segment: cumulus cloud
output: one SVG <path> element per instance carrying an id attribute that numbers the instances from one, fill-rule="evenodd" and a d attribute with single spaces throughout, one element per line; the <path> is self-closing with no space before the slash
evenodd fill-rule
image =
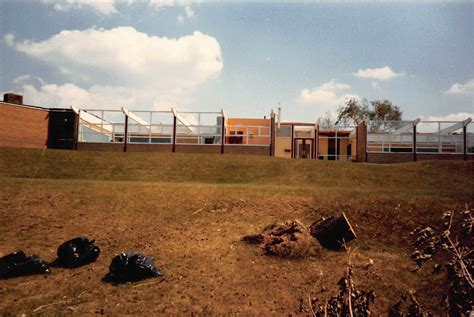
<path id="1" fill-rule="evenodd" d="M 25 103 L 40 106 L 66 108 L 73 106 L 85 109 L 89 108 L 100 109 L 119 109 L 122 107 L 138 110 L 168 110 L 172 107 L 183 111 L 187 108 L 181 105 L 189 101 L 189 97 L 176 91 L 170 91 L 166 93 L 162 93 L 158 97 L 150 91 L 137 89 L 132 89 L 128 87 L 106 86 L 95 85 L 87 89 L 83 88 L 71 83 L 60 85 L 45 83 L 39 86 L 25 82 L 20 88 L 15 91 L 24 96 Z"/>
<path id="2" fill-rule="evenodd" d="M 384 66 L 386 67 L 378 68 L 373 68 L 363 69 L 365 70 L 359 69 L 357 73 L 352 74 L 357 77 L 362 78 L 380 80 L 389 80 L 393 78 L 397 77 L 401 75 L 401 73 L 397 73 L 392 70 L 389 66 Z"/>
<path id="3" fill-rule="evenodd" d="M 137 31 L 131 27 L 120 27 L 109 30 L 101 29 L 89 29 L 82 31 L 63 31 L 46 40 L 37 42 L 29 41 L 11 41 L 10 46 L 15 49 L 37 59 L 47 63 L 56 68 L 72 82 L 80 82 L 89 88 L 85 89 L 71 83 L 63 85 L 43 85 L 37 89 L 31 85 L 25 89 L 25 95 L 33 95 L 43 101 L 48 95 L 53 105 L 62 106 L 67 100 L 80 102 L 85 105 L 109 104 L 100 95 L 110 98 L 115 105 L 119 104 L 144 103 L 148 105 L 155 105 L 163 102 L 182 102 L 187 100 L 190 92 L 210 79 L 218 76 L 223 66 L 220 45 L 215 38 L 198 32 L 178 38 L 171 38 L 151 36 Z M 85 94 L 90 95 L 86 99 Z"/>
<path id="4" fill-rule="evenodd" d="M 172 87 L 176 85 L 193 87 L 219 73 L 223 66 L 219 42 L 213 37 L 198 32 L 179 38 L 171 38 L 151 36 L 137 31 L 132 27 L 119 27 L 110 30 L 100 29 L 90 29 L 83 31 L 63 31 L 44 41 L 37 42 L 25 41 L 12 43 L 13 47 L 19 51 L 43 61 L 57 68 L 62 72 L 78 79 L 85 79 L 95 83 L 112 84 L 125 84 L 135 86 L 150 85 Z"/>
<path id="5" fill-rule="evenodd" d="M 325 111 L 336 106 L 344 104 L 346 100 L 353 98 L 358 98 L 357 94 L 347 93 L 341 93 L 341 91 L 347 90 L 351 88 L 350 85 L 344 83 L 340 83 L 333 79 L 317 87 L 312 90 L 308 89 L 302 89 L 299 96 L 297 100 L 298 103 L 318 106 L 325 109 Z"/>
<path id="6" fill-rule="evenodd" d="M 474 79 L 471 79 L 464 84 L 458 83 L 453 84 L 450 88 L 450 89 L 445 92 L 445 94 L 458 95 L 474 95 Z"/>
<path id="7" fill-rule="evenodd" d="M 84 7 L 88 7 L 93 9 L 102 14 L 109 15 L 118 12 L 115 5 L 115 3 L 119 1 L 113 0 L 63 0 L 59 1 L 51 0 L 42 0 L 42 3 L 49 5 L 56 11 L 67 11 L 73 9 L 78 9 Z"/>

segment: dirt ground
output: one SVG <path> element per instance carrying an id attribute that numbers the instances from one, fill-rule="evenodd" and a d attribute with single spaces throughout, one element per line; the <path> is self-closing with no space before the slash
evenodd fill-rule
<path id="1" fill-rule="evenodd" d="M 338 187 L 322 186 L 316 183 L 298 185 L 273 182 L 263 184 L 247 183 L 132 181 L 67 179 L 0 177 L 0 256 L 18 249 L 39 255 L 48 261 L 53 261 L 59 244 L 80 234 L 95 239 L 102 251 L 96 263 L 74 269 L 54 268 L 52 274 L 0 280 L 0 315 L 40 314 L 51 315 L 89 314 L 203 315 L 309 315 L 300 311 L 300 300 L 306 301 L 310 295 L 319 295 L 323 286 L 329 297 L 347 266 L 347 253 L 323 250 L 316 255 L 295 259 L 286 259 L 262 255 L 258 247 L 241 241 L 242 236 L 259 232 L 270 224 L 296 219 L 307 225 L 320 218 L 345 211 L 359 238 L 348 245 L 356 249 L 353 258 L 356 283 L 367 289 L 374 289 L 377 296 L 373 311 L 375 315 L 384 315 L 390 305 L 397 301 L 401 291 L 416 290 L 419 301 L 436 313 L 440 306 L 441 292 L 437 287 L 442 277 L 432 277 L 429 266 L 417 272 L 410 272 L 414 265 L 408 257 L 411 251 L 409 234 L 415 227 L 438 221 L 443 211 L 463 209 L 466 203 L 473 206 L 472 163 L 451 166 L 465 177 L 454 180 L 446 191 L 434 179 L 421 189 L 403 185 Z M 113 256 L 122 251 L 138 251 L 153 258 L 157 267 L 165 274 L 164 278 L 116 286 L 101 282 Z M 436 178 L 438 174 L 434 169 L 430 177 Z M 375 265 L 367 266 L 371 258 Z"/>

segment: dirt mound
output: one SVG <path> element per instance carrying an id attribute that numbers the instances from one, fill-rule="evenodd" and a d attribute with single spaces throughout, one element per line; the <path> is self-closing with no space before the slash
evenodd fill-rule
<path id="1" fill-rule="evenodd" d="M 286 221 L 285 223 L 272 225 L 264 229 L 261 234 L 243 236 L 242 241 L 254 244 L 259 244 L 264 254 L 288 258 L 298 258 L 316 254 L 321 248 L 318 242 L 311 235 L 307 227 L 297 220 L 295 221 Z"/>

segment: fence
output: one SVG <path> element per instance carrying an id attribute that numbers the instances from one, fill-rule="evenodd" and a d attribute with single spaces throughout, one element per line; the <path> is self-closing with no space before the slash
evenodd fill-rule
<path id="1" fill-rule="evenodd" d="M 118 110 L 98 110 L 91 109 L 87 110 L 80 110 L 78 115 L 79 119 L 78 142 L 112 143 L 123 143 L 125 135 L 125 117 L 122 111 Z"/>
<path id="2" fill-rule="evenodd" d="M 195 145 L 202 145 L 221 144 L 223 124 L 223 115 L 219 112 L 176 112 L 177 125 L 176 128 L 176 144 Z"/>
<path id="3" fill-rule="evenodd" d="M 414 139 L 413 134 L 415 123 L 414 121 L 370 121 L 367 126 L 367 152 L 377 153 L 394 152 L 412 153 L 414 148 Z"/>
<path id="4" fill-rule="evenodd" d="M 432 154 L 463 154 L 465 145 L 467 153 L 474 153 L 474 127 L 470 118 L 463 121 L 420 121 L 419 119 L 412 121 L 372 121 L 368 123 L 366 145 L 367 153 L 409 153 Z"/>
<path id="5" fill-rule="evenodd" d="M 464 151 L 463 147 L 464 143 L 463 126 L 459 122 L 439 121 L 420 121 L 417 126 L 416 145 L 416 149 L 417 153 L 453 153 L 462 154 Z"/>
<path id="6" fill-rule="evenodd" d="M 321 126 L 318 132 L 318 137 L 317 144 L 318 148 L 317 153 L 318 159 L 350 161 L 354 160 L 356 155 L 356 127 L 352 126 L 330 125 L 332 126 Z"/>
<path id="7" fill-rule="evenodd" d="M 248 146 L 248 151 L 242 150 L 239 146 L 233 147 L 232 153 L 270 153 L 262 151 L 271 145 L 271 131 L 270 124 L 266 125 L 226 125 L 226 120 L 223 112 L 202 112 L 176 111 L 172 109 L 169 111 L 113 110 L 82 109 L 77 110 L 79 121 L 77 143 L 99 143 L 104 144 L 109 143 L 120 143 L 127 144 L 166 144 L 173 145 L 172 149 L 175 150 L 176 146 L 206 145 L 219 145 L 220 147 L 209 148 L 204 151 L 223 152 L 224 145 L 231 147 L 235 145 Z M 85 148 L 85 144 L 80 148 Z M 250 146 L 255 146 L 251 150 Z"/>
<path id="8" fill-rule="evenodd" d="M 466 148 L 467 154 L 474 154 L 474 122 L 470 122 L 466 127 Z"/>

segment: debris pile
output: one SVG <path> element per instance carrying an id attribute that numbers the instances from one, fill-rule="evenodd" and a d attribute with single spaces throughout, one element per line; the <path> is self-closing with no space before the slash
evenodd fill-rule
<path id="1" fill-rule="evenodd" d="M 370 306 L 375 300 L 376 295 L 375 295 L 374 291 L 368 291 L 360 289 L 358 287 L 354 282 L 352 269 L 349 268 L 344 276 L 338 281 L 339 290 L 338 294 L 329 298 L 325 295 L 325 300 L 315 297 L 309 299 L 309 309 L 313 316 L 320 317 L 327 316 L 327 317 L 350 316 L 371 316 Z M 300 312 L 308 312 L 304 301 L 302 301 L 300 307 Z"/>
<path id="2" fill-rule="evenodd" d="M 423 228 L 417 228 L 411 233 L 414 237 L 413 245 L 415 249 L 411 256 L 412 260 L 417 264 L 416 270 L 420 269 L 425 263 L 431 260 L 437 262 L 434 266 L 432 273 L 435 274 L 446 271 L 445 289 L 446 291 L 442 302 L 444 303 L 446 315 L 453 316 L 468 316 L 474 306 L 474 270 L 473 233 L 474 221 L 473 212 L 466 207 L 466 210 L 457 213 L 450 211 L 443 214 L 443 223 L 441 227 L 430 226 Z"/>
<path id="3" fill-rule="evenodd" d="M 410 294 L 402 293 L 401 296 L 401 300 L 389 308 L 388 317 L 404 317 L 406 316 L 411 317 L 429 317 L 434 316 L 429 312 L 425 312 L 416 298 L 413 292 L 408 293 Z"/>
<path id="4" fill-rule="evenodd" d="M 295 258 L 302 257 L 314 254 L 319 251 L 319 246 L 309 232 L 308 228 L 298 221 L 288 221 L 284 223 L 272 225 L 265 228 L 261 234 L 243 236 L 242 241 L 254 244 L 259 244 L 262 250 L 265 255 L 270 255 L 289 258 Z"/>
<path id="5" fill-rule="evenodd" d="M 38 274 L 50 273 L 50 269 L 47 263 L 39 257 L 35 255 L 26 256 L 23 251 L 19 250 L 0 258 L 0 279 L 4 279 L 16 277 L 29 275 Z"/>
<path id="6" fill-rule="evenodd" d="M 82 236 L 67 241 L 60 245 L 57 251 L 57 259 L 54 263 L 55 265 L 64 267 L 73 268 L 85 265 L 94 262 L 98 257 L 100 253 L 100 248 L 94 244 L 95 240 L 90 240 L 87 238 Z"/>
<path id="7" fill-rule="evenodd" d="M 129 252 L 127 253 L 123 252 L 120 254 L 115 256 L 112 260 L 109 269 L 109 273 L 104 277 L 104 281 L 116 284 L 142 280 L 148 278 L 162 276 L 162 273 L 156 268 L 152 259 L 137 252 Z"/>

